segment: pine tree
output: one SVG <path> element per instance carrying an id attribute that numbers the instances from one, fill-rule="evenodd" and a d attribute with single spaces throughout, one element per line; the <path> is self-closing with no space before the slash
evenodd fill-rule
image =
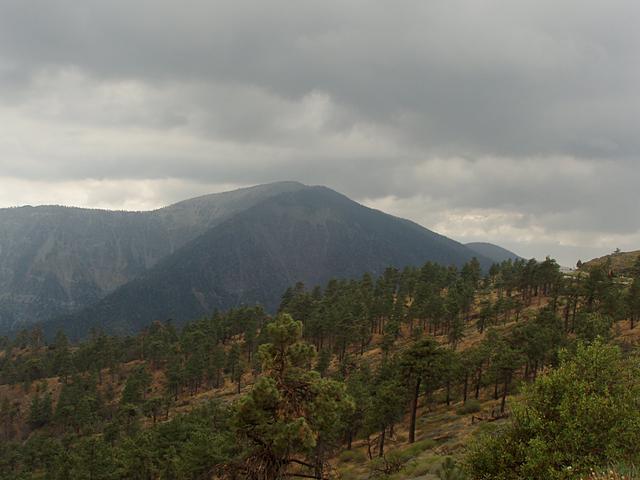
<path id="1" fill-rule="evenodd" d="M 633 329 L 635 325 L 640 319 L 640 273 L 635 279 L 634 279 L 627 295 L 627 302 L 630 324 L 630 328 Z"/>
<path id="2" fill-rule="evenodd" d="M 248 477 L 258 480 L 272 480 L 287 477 L 308 476 L 309 470 L 315 478 L 323 479 L 325 463 L 335 444 L 341 437 L 346 427 L 342 420 L 354 409 L 353 402 L 346 392 L 344 384 L 324 378 L 311 369 L 316 349 L 302 341 L 302 325 L 287 314 L 281 314 L 266 327 L 271 342 L 260 346 L 259 353 L 262 363 L 263 374 L 254 385 L 250 392 L 240 400 L 234 420 L 237 435 L 245 442 L 247 453 L 241 466 Z"/>
<path id="3" fill-rule="evenodd" d="M 151 377 L 144 366 L 139 366 L 133 371 L 127 379 L 122 395 L 121 402 L 123 404 L 132 404 L 137 405 L 142 403 L 145 399 L 147 390 L 151 383 Z"/>
<path id="4" fill-rule="evenodd" d="M 414 444 L 415 436 L 416 419 L 419 395 L 422 382 L 427 374 L 433 374 L 432 370 L 437 363 L 440 352 L 437 342 L 433 338 L 429 337 L 424 339 L 419 340 L 404 351 L 400 359 L 400 369 L 409 389 L 409 398 L 411 398 L 410 423 L 409 430 L 409 442 Z"/>
<path id="5" fill-rule="evenodd" d="M 40 392 L 37 392 L 31 402 L 28 422 L 32 429 L 40 428 L 46 425 L 51 421 L 52 415 L 52 401 L 50 393 L 45 393 L 45 395 L 41 397 Z"/>
<path id="6" fill-rule="evenodd" d="M 366 423 L 368 436 L 375 433 L 379 434 L 377 442 L 378 444 L 378 456 L 383 457 L 386 443 L 387 432 L 392 430 L 393 426 L 401 419 L 404 412 L 407 399 L 406 387 L 402 381 L 398 365 L 387 360 L 380 368 L 373 383 L 371 393 L 371 406 L 368 412 Z"/>

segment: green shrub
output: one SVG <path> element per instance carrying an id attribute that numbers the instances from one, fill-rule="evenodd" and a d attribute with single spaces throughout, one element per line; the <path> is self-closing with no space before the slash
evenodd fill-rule
<path id="1" fill-rule="evenodd" d="M 427 456 L 418 458 L 412 461 L 406 466 L 402 470 L 400 473 L 392 477 L 394 479 L 403 480 L 407 478 L 421 477 L 433 471 L 434 464 L 436 463 L 438 457 L 432 456 Z"/>
<path id="2" fill-rule="evenodd" d="M 345 450 L 339 454 L 339 461 L 344 463 L 348 462 L 363 463 L 366 459 L 366 455 L 362 452 L 358 450 Z"/>
<path id="3" fill-rule="evenodd" d="M 370 464 L 370 478 L 375 479 L 387 479 L 392 475 L 399 472 L 407 465 L 411 458 L 404 452 L 391 452 L 383 457 L 374 459 Z"/>
<path id="4" fill-rule="evenodd" d="M 534 479 L 556 480 L 587 478 L 592 470 L 612 462 L 632 463 L 640 459 L 637 446 L 640 441 L 640 372 L 637 364 L 623 359 L 618 348 L 597 341 L 588 346 L 579 344 L 574 358 L 569 358 L 566 352 L 562 352 L 560 367 L 539 378 L 525 390 L 522 403 L 514 405 L 510 422 L 489 435 L 484 435 L 470 446 L 465 466 L 472 479 L 490 479 L 501 480 Z"/>
<path id="5" fill-rule="evenodd" d="M 440 467 L 436 472 L 437 477 L 441 480 L 465 480 L 467 477 L 463 470 L 460 469 L 455 461 L 451 457 L 447 457 L 443 462 Z"/>
<path id="6" fill-rule="evenodd" d="M 436 446 L 436 442 L 431 439 L 423 439 L 412 444 L 402 452 L 409 457 L 413 457 L 418 455 L 424 451 L 429 450 Z"/>
<path id="7" fill-rule="evenodd" d="M 459 415 L 465 415 L 479 412 L 481 409 L 481 403 L 475 399 L 471 399 L 457 409 L 456 412 Z"/>

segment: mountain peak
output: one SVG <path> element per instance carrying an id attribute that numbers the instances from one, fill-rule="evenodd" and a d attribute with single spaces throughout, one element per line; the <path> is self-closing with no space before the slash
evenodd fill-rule
<path id="1" fill-rule="evenodd" d="M 171 317 L 180 322 L 221 309 L 239 305 L 260 303 L 273 310 L 286 286 L 301 281 L 310 286 L 323 284 L 331 278 L 356 278 L 367 272 L 375 274 L 390 266 L 400 267 L 421 265 L 428 261 L 459 267 L 476 255 L 485 268 L 492 262 L 461 244 L 413 223 L 364 206 L 329 188 L 287 181 L 278 182 L 192 198 L 154 211 L 136 213 L 101 211 L 42 209 L 36 216 L 23 209 L 0 212 L 0 331 L 30 322 L 61 318 L 54 324 L 81 335 L 90 326 L 97 326 L 108 331 L 132 332 L 155 320 Z"/>
<path id="2" fill-rule="evenodd" d="M 232 190 L 207 194 L 191 198 L 157 209 L 156 211 L 160 211 L 192 204 L 203 204 L 219 202 L 233 201 L 242 198 L 259 198 L 276 194 L 308 188 L 308 186 L 296 181 L 279 181 L 270 183 L 262 184 L 240 188 Z"/>

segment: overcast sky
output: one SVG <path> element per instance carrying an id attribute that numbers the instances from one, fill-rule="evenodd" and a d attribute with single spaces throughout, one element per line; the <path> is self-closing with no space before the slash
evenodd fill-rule
<path id="1" fill-rule="evenodd" d="M 312 0 L 199 1 L 123 0 L 0 0 L 0 206 L 51 203 L 119 209 L 150 209 L 200 194 L 284 179 L 327 185 L 363 203 L 412 220 L 461 241 L 487 240 L 504 245 L 527 257 L 552 255 L 567 264 L 615 249 L 640 249 L 640 2 L 636 0 L 395 0 L 384 1 Z"/>

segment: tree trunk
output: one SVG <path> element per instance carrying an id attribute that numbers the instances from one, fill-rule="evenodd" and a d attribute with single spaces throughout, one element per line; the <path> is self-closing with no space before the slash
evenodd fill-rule
<path id="1" fill-rule="evenodd" d="M 382 429 L 380 438 L 379 447 L 379 457 L 383 457 L 384 455 L 384 445 L 385 441 L 386 427 Z"/>
<path id="2" fill-rule="evenodd" d="M 314 475 L 316 480 L 322 480 L 324 477 L 324 463 L 322 460 L 323 453 L 322 452 L 322 448 L 319 446 L 317 449 L 316 458 L 314 464 Z"/>
<path id="3" fill-rule="evenodd" d="M 505 375 L 504 382 L 504 388 L 502 396 L 501 407 L 501 414 L 504 414 L 505 410 L 506 401 L 506 397 L 508 392 L 508 388 L 510 381 L 510 373 Z"/>
<path id="4" fill-rule="evenodd" d="M 468 389 L 468 375 L 469 374 L 465 373 L 464 381 L 463 394 L 463 402 L 465 405 L 467 401 Z"/>
<path id="5" fill-rule="evenodd" d="M 446 385 L 446 405 L 449 406 L 450 406 L 451 402 L 451 384 L 450 380 L 447 380 Z"/>
<path id="6" fill-rule="evenodd" d="M 420 377 L 416 381 L 411 407 L 411 412 L 409 434 L 409 443 L 415 443 L 415 432 L 417 411 L 419 392 L 421 381 Z"/>

